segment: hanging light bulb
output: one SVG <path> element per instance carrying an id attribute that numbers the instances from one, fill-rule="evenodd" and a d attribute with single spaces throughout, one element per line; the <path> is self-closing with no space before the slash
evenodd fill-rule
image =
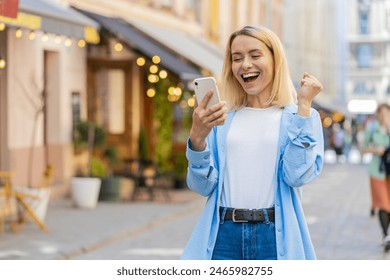
<path id="1" fill-rule="evenodd" d="M 48 35 L 45 31 L 45 34 L 44 32 L 41 38 L 42 41 L 44 42 L 48 41 Z"/>
<path id="2" fill-rule="evenodd" d="M 123 45 L 120 43 L 116 43 L 114 46 L 114 50 L 118 52 L 121 52 L 123 49 Z"/>
<path id="3" fill-rule="evenodd" d="M 146 62 L 145 58 L 141 57 L 138 57 L 136 62 L 138 66 L 144 66 Z"/>
<path id="4" fill-rule="evenodd" d="M 0 23 L 0 32 L 5 30 L 6 26 L 5 23 L 1 22 Z"/>
<path id="5" fill-rule="evenodd" d="M 56 35 L 54 41 L 56 44 L 60 44 L 62 40 L 62 39 L 60 35 Z"/>
<path id="6" fill-rule="evenodd" d="M 153 97 L 154 97 L 156 93 L 155 89 L 151 88 L 150 87 L 147 91 L 147 96 L 152 98 Z"/>
<path id="7" fill-rule="evenodd" d="M 86 44 L 85 40 L 81 39 L 78 41 L 78 45 L 80 48 L 84 48 L 86 45 Z"/>
<path id="8" fill-rule="evenodd" d="M 150 73 L 155 74 L 158 72 L 158 67 L 155 65 L 151 65 L 149 69 Z"/>
<path id="9" fill-rule="evenodd" d="M 152 57 L 152 59 L 153 63 L 158 64 L 159 64 L 161 60 L 159 56 L 156 55 Z"/>
<path id="10" fill-rule="evenodd" d="M 68 39 L 65 39 L 65 45 L 66 47 L 70 47 L 72 44 L 72 40 L 70 38 L 66 38 Z"/>
<path id="11" fill-rule="evenodd" d="M 0 59 L 0 69 L 4 69 L 6 67 L 6 63 L 5 59 L 1 58 Z"/>
<path id="12" fill-rule="evenodd" d="M 35 32 L 34 31 L 30 31 L 29 36 L 28 35 L 29 40 L 34 40 L 36 36 Z"/>
<path id="13" fill-rule="evenodd" d="M 159 73 L 160 78 L 163 79 L 167 78 L 168 74 L 167 71 L 163 70 L 162 69 Z"/>
<path id="14" fill-rule="evenodd" d="M 22 29 L 18 28 L 17 30 L 16 28 L 15 34 L 16 38 L 21 38 L 23 34 L 23 33 Z"/>

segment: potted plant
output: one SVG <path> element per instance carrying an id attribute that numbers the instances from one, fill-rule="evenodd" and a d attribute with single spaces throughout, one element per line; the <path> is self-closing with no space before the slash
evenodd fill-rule
<path id="1" fill-rule="evenodd" d="M 93 156 L 92 154 L 95 148 L 104 145 L 106 135 L 103 127 L 88 121 L 82 121 L 76 125 L 74 133 L 74 140 L 75 148 L 86 153 L 86 160 L 85 167 L 80 169 L 76 177 L 72 178 L 71 185 L 71 191 L 73 202 L 76 207 L 91 209 L 96 207 L 101 184 L 101 173 L 99 173 L 103 167 L 101 160 Z"/>
<path id="2" fill-rule="evenodd" d="M 114 175 L 113 169 L 119 162 L 118 152 L 116 146 L 109 146 L 103 151 L 102 156 L 106 163 L 107 168 L 107 172 L 102 179 L 101 187 L 99 195 L 99 200 L 104 201 L 118 201 L 120 198 L 120 194 L 121 178 Z"/>

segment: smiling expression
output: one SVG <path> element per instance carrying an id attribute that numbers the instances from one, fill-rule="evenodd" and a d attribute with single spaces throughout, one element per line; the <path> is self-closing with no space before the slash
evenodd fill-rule
<path id="1" fill-rule="evenodd" d="M 231 45 L 232 65 L 232 73 L 239 82 L 244 90 L 248 95 L 248 103 L 254 98 L 260 98 L 261 103 L 266 102 L 270 98 L 272 89 L 274 74 L 274 63 L 273 54 L 265 44 L 259 40 L 250 36 L 244 35 L 238 35 L 233 41 Z"/>

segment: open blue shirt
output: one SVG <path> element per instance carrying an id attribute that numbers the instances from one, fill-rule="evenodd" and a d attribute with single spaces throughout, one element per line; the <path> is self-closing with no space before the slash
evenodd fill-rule
<path id="1" fill-rule="evenodd" d="M 315 254 L 302 208 L 301 199 L 302 186 L 311 181 L 319 175 L 323 167 L 324 141 L 321 121 L 318 112 L 312 108 L 310 117 L 304 117 L 297 115 L 297 105 L 290 105 L 283 108 L 278 144 L 275 184 L 275 223 L 277 250 L 277 259 L 317 259 Z M 189 240 L 181 258 L 186 259 L 206 260 L 211 259 L 218 232 L 219 222 L 219 209 L 222 191 L 226 160 L 226 139 L 228 130 L 236 111 L 228 113 L 228 118 L 223 126 L 214 127 L 208 136 L 205 150 L 198 152 L 191 149 L 189 140 L 186 153 L 189 164 L 187 178 L 187 183 L 190 189 L 208 198 L 203 212 Z"/>

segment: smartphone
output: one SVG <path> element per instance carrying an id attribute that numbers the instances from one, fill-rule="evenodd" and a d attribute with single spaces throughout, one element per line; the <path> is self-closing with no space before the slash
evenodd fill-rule
<path id="1" fill-rule="evenodd" d="M 202 78 L 198 78 L 194 80 L 194 87 L 195 95 L 197 99 L 197 103 L 200 104 L 207 93 L 211 90 L 213 90 L 213 94 L 206 107 L 206 109 L 220 102 L 220 98 L 215 78 L 211 77 L 206 77 Z"/>

